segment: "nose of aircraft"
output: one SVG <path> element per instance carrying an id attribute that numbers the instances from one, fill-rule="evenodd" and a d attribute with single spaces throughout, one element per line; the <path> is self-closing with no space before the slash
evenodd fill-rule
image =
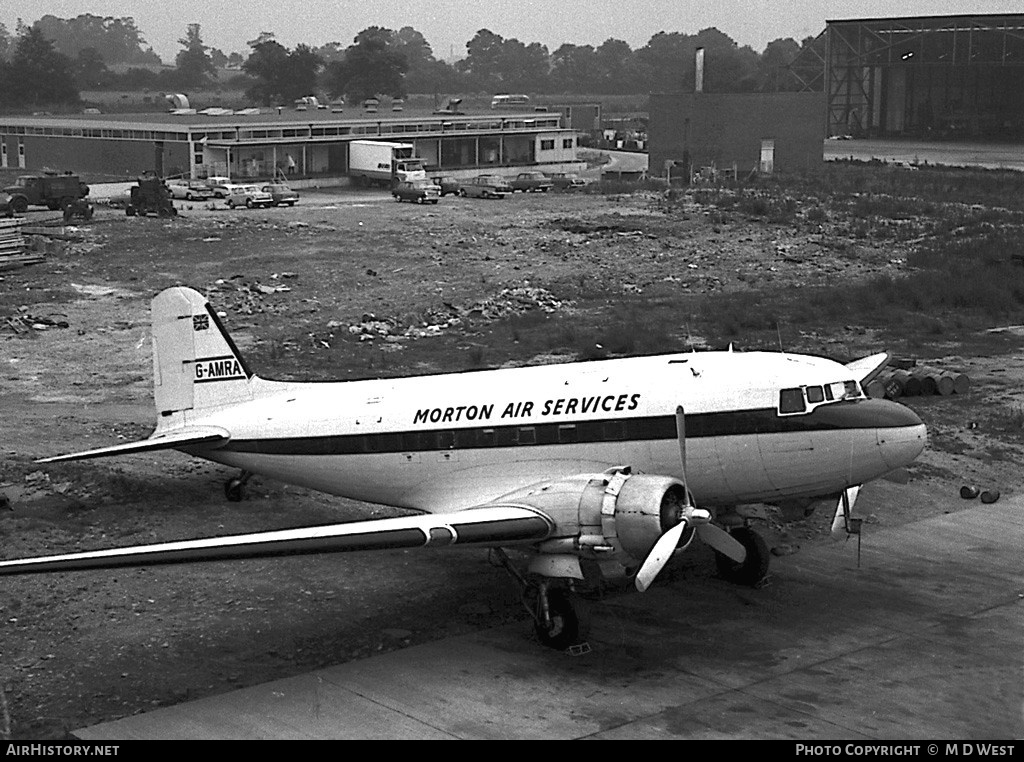
<path id="1" fill-rule="evenodd" d="M 908 465 L 920 455 L 926 445 L 927 433 L 925 425 L 914 411 L 901 404 L 885 400 L 873 400 L 877 410 L 872 411 L 877 417 L 876 434 L 881 456 L 886 464 L 893 469 Z"/>

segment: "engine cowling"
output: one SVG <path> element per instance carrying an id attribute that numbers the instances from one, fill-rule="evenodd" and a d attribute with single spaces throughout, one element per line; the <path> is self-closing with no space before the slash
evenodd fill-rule
<path id="1" fill-rule="evenodd" d="M 503 498 L 502 503 L 528 506 L 544 512 L 556 523 L 556 529 L 551 538 L 541 545 L 541 551 L 547 553 L 572 553 L 584 558 L 615 560 L 625 566 L 635 566 L 644 559 L 664 532 L 679 522 L 679 510 L 686 502 L 686 486 L 675 477 L 630 473 L 627 469 L 608 473 L 581 475 L 546 483 Z M 694 530 L 690 527 L 683 535 L 680 546 L 688 544 Z"/>
<path id="2" fill-rule="evenodd" d="M 623 551 L 633 559 L 640 561 L 644 559 L 664 532 L 680 522 L 680 509 L 687 504 L 685 484 L 675 478 L 645 475 L 635 475 L 625 480 L 615 502 L 614 513 L 614 532 Z M 692 526 L 684 535 L 680 545 L 686 545 L 692 536 Z M 605 537 L 610 534 L 605 520 Z M 601 519 L 605 519 L 604 510 Z"/>

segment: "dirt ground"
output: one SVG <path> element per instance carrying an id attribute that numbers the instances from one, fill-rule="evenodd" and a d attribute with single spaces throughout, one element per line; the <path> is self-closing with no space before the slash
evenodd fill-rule
<path id="1" fill-rule="evenodd" d="M 659 193 L 517 195 L 498 201 L 446 198 L 435 207 L 396 204 L 382 191 L 306 191 L 296 209 L 236 210 L 184 203 L 178 219 L 134 218 L 101 206 L 92 222 L 62 229 L 55 213 L 30 212 L 30 224 L 51 234 L 32 237 L 46 261 L 0 272 L 0 499 L 0 554 L 7 558 L 389 515 L 395 510 L 344 501 L 256 477 L 242 503 L 227 502 L 221 486 L 232 472 L 173 452 L 37 466 L 32 459 L 142 437 L 153 427 L 149 300 L 162 288 L 181 283 L 206 291 L 255 371 L 270 378 L 340 379 L 565 360 L 607 351 L 588 333 L 622 305 L 677 292 L 719 294 L 760 286 L 848 282 L 905 267 L 905 253 L 895 241 L 857 241 L 855 247 L 826 245 L 845 234 L 734 216 L 727 220 L 696 204 L 668 209 Z M 514 587 L 482 551 L 397 551 L 6 579 L 0 593 L 0 738 L 54 738 L 95 723 L 499 623 L 521 620 L 525 639 L 533 636 Z M 1014 494 L 1024 483 L 1020 470 L 1024 362 L 1015 330 L 931 342 L 919 359 L 968 373 L 973 383 L 969 395 L 907 399 L 929 426 L 930 445 L 902 487 L 917 498 L 868 507 L 867 526 L 900 524 L 928 515 L 926 495 L 974 484 Z M 809 326 L 786 347 L 847 359 L 886 348 L 877 332 L 854 326 L 826 334 Z M 761 528 L 777 553 L 792 553 L 809 544 L 826 542 L 827 510 L 786 526 L 772 518 Z M 682 316 L 649 339 L 670 352 L 697 341 Z M 700 555 L 683 567 L 685 574 L 712 574 Z M 633 350 L 647 351 L 640 336 Z"/>

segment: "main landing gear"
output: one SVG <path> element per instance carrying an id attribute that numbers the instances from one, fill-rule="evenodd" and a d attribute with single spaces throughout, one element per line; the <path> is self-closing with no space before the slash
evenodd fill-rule
<path id="1" fill-rule="evenodd" d="M 529 580 L 515 568 L 505 552 L 497 547 L 493 552 L 498 561 L 519 586 L 523 605 L 534 620 L 534 627 L 538 639 L 543 645 L 558 650 L 570 650 L 583 647 L 590 627 L 589 608 L 571 588 L 572 581 L 546 577 Z"/>
<path id="2" fill-rule="evenodd" d="M 252 472 L 245 471 L 243 470 L 238 477 L 233 477 L 225 482 L 224 486 L 225 496 L 228 501 L 235 502 L 239 502 L 243 499 L 245 485 L 252 476 Z"/>
<path id="3" fill-rule="evenodd" d="M 748 527 L 744 526 L 733 529 L 730 533 L 731 537 L 743 545 L 747 555 L 743 562 L 737 562 L 721 553 L 715 551 L 716 562 L 719 575 L 726 580 L 734 583 L 753 587 L 758 585 L 767 575 L 770 558 L 769 550 L 767 544 L 760 534 Z"/>

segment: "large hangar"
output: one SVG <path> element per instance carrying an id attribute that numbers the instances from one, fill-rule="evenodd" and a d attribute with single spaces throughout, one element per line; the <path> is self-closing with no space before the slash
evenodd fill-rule
<path id="1" fill-rule="evenodd" d="M 1024 140 L 1024 89 L 1020 85 L 1024 72 L 1024 14 L 974 14 L 968 15 L 829 20 L 824 31 L 824 80 L 826 95 L 826 130 L 829 136 L 849 135 L 856 138 L 900 136 L 948 140 L 961 139 L 1015 141 Z"/>
<path id="2" fill-rule="evenodd" d="M 799 92 L 757 93 L 706 93 L 694 86 L 693 91 L 650 95 L 650 165 L 653 175 L 713 165 L 720 169 L 736 166 L 738 170 L 803 170 L 821 165 L 823 137 L 915 139 L 928 142 L 1019 143 L 1024 141 L 1024 14 L 964 15 L 828 20 L 825 29 L 789 67 L 800 84 Z"/>

